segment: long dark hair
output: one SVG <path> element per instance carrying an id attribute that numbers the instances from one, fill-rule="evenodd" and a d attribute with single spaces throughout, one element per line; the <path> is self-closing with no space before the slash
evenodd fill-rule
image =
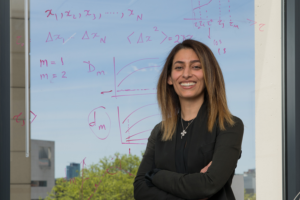
<path id="1" fill-rule="evenodd" d="M 175 91 L 173 85 L 169 85 L 167 82 L 168 78 L 171 74 L 173 59 L 177 52 L 182 49 L 191 49 L 195 52 L 199 59 L 204 73 L 205 89 L 204 94 L 207 101 L 208 111 L 208 131 L 211 132 L 218 116 L 219 129 L 224 130 L 225 128 L 224 123 L 226 122 L 230 125 L 234 124 L 232 117 L 227 105 L 225 86 L 223 75 L 219 65 L 212 51 L 204 44 L 196 40 L 188 39 L 176 45 L 171 51 L 167 58 L 159 78 L 157 86 L 157 98 L 162 116 L 162 129 L 163 133 L 162 140 L 166 141 L 171 139 L 175 131 L 177 121 L 177 117 L 180 107 L 179 97 Z"/>

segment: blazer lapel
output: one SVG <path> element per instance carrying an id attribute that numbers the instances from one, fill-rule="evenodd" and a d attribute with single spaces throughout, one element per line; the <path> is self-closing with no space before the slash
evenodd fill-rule
<path id="1" fill-rule="evenodd" d="M 162 141 L 161 138 L 162 135 L 161 132 L 160 132 L 157 137 L 155 149 L 155 163 L 157 168 L 176 172 L 175 158 L 176 138 L 176 134 L 174 134 L 171 141 Z"/>
<path id="2" fill-rule="evenodd" d="M 193 132 L 187 144 L 188 151 L 187 152 L 187 161 L 187 165 L 186 169 L 187 173 L 199 173 L 200 171 L 204 166 L 204 158 L 201 150 L 201 146 L 205 144 L 206 140 L 206 135 L 208 134 L 207 127 L 207 102 L 205 101 L 201 107 L 195 120 L 195 123 L 193 127 Z"/>

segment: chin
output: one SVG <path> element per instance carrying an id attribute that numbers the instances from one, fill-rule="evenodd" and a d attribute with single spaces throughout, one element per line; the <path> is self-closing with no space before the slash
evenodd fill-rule
<path id="1" fill-rule="evenodd" d="M 204 94 L 202 93 L 198 94 L 192 93 L 185 93 L 178 96 L 182 99 L 191 100 L 197 99 L 202 97 L 201 96 Z"/>
<path id="2" fill-rule="evenodd" d="M 181 95 L 180 97 L 183 99 L 196 99 L 202 97 L 199 95 Z"/>

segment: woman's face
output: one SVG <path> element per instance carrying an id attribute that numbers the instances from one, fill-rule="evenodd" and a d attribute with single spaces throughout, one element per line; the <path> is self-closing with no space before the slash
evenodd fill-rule
<path id="1" fill-rule="evenodd" d="M 203 97 L 204 93 L 205 84 L 204 83 L 204 77 L 202 67 L 199 59 L 194 50 L 190 49 L 180 49 L 175 55 L 173 60 L 171 74 L 168 78 L 168 84 L 173 86 L 176 92 L 181 100 L 186 99 L 195 99 Z"/>

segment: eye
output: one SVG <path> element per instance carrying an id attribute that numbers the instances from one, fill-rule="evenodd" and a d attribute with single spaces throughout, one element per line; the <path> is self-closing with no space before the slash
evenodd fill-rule
<path id="1" fill-rule="evenodd" d="M 195 66 L 193 66 L 193 68 L 197 69 L 201 69 L 203 68 L 199 65 Z"/>
<path id="2" fill-rule="evenodd" d="M 184 67 L 179 66 L 175 66 L 175 68 L 173 69 L 180 70 Z"/>

